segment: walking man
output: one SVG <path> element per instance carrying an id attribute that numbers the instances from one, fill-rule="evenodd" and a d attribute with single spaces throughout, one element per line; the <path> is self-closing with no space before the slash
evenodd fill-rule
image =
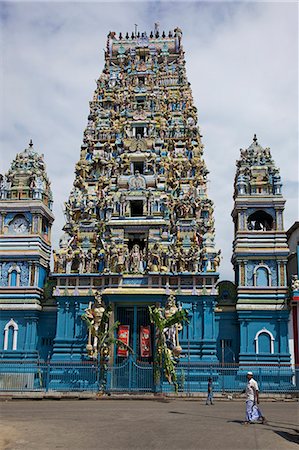
<path id="1" fill-rule="evenodd" d="M 259 390 L 258 383 L 254 380 L 252 372 L 247 372 L 247 384 L 246 388 L 243 392 L 245 391 L 246 395 L 246 420 L 243 424 L 247 424 L 256 422 L 260 419 L 263 424 L 267 423 L 265 417 L 263 416 L 259 407 Z"/>
<path id="2" fill-rule="evenodd" d="M 212 406 L 213 404 L 213 382 L 211 377 L 209 377 L 208 380 L 208 392 L 206 401 L 206 405 L 210 404 L 209 403 L 209 401 Z"/>

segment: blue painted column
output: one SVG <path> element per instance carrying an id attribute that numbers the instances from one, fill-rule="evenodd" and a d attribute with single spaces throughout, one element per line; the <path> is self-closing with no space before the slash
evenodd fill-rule
<path id="1" fill-rule="evenodd" d="M 203 333 L 202 338 L 203 342 L 202 349 L 202 360 L 207 361 L 218 361 L 216 354 L 215 324 L 215 315 L 214 311 L 215 303 L 215 297 L 205 297 L 202 304 L 203 306 Z"/>
<path id="2" fill-rule="evenodd" d="M 37 322 L 38 318 L 35 316 L 30 315 L 25 317 L 26 323 L 26 328 L 24 344 L 23 350 L 27 357 L 33 357 L 37 356 Z M 18 348 L 22 347 L 21 346 L 21 342 L 18 342 L 17 347 Z"/>
<path id="3" fill-rule="evenodd" d="M 65 302 L 64 321 L 64 328 L 65 332 L 64 335 L 65 339 L 69 341 L 73 337 L 71 333 L 71 328 L 72 330 L 71 323 L 70 304 L 70 302 L 68 301 L 66 302 Z"/>
<path id="4" fill-rule="evenodd" d="M 32 352 L 36 352 L 37 350 L 37 317 L 31 317 L 31 336 L 30 349 Z"/>
<path id="5" fill-rule="evenodd" d="M 68 321 L 67 312 L 66 301 L 65 297 L 57 299 L 57 304 L 58 308 L 57 313 L 57 323 L 56 336 L 54 340 L 53 353 L 52 360 L 66 360 L 70 359 L 70 344 L 67 338 L 67 319 Z"/>
<path id="6" fill-rule="evenodd" d="M 193 296 L 190 298 L 185 298 L 181 300 L 182 307 L 188 311 L 188 317 L 189 323 L 183 323 L 183 330 L 179 334 L 179 338 L 180 344 L 182 348 L 182 354 L 181 361 L 188 362 L 196 362 L 200 361 L 201 356 L 202 334 L 202 304 L 199 296 Z"/>
<path id="7" fill-rule="evenodd" d="M 64 321 L 63 312 L 63 308 L 61 300 L 59 300 L 61 299 L 57 300 L 57 323 L 56 334 L 56 338 L 54 339 L 62 339 L 63 337 L 63 325 Z"/>

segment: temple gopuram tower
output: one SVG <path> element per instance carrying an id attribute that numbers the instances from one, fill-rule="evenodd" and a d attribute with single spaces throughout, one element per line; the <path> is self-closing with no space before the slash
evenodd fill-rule
<path id="1" fill-rule="evenodd" d="M 286 265 L 289 252 L 286 233 L 284 229 L 283 216 L 285 201 L 282 195 L 282 184 L 278 169 L 275 165 L 269 148 L 262 148 L 255 135 L 252 144 L 246 149 L 241 151 L 241 156 L 237 163 L 237 170 L 235 179 L 234 206 L 232 215 L 235 226 L 235 235 L 232 261 L 234 266 L 237 289 L 237 313 L 240 326 L 240 351 L 239 360 L 241 364 L 250 366 L 254 363 L 275 364 L 279 363 L 289 365 L 290 357 L 288 345 L 288 330 L 289 308 L 287 303 L 288 295 L 288 288 L 286 276 Z"/>
<path id="2" fill-rule="evenodd" d="M 194 361 L 216 361 L 216 345 L 214 311 L 220 254 L 214 243 L 213 201 L 207 195 L 207 168 L 203 158 L 203 146 L 197 122 L 197 113 L 186 74 L 181 30 L 177 27 L 174 32 L 124 35 L 112 32 L 108 35 L 104 68 L 97 81 L 83 138 L 79 160 L 75 168 L 75 180 L 69 197 L 65 204 L 66 221 L 59 249 L 54 252 L 54 294 L 58 307 L 57 332 L 54 345 L 53 359 L 86 359 L 86 328 L 80 317 L 97 292 L 101 292 L 104 302 L 113 306 L 113 319 L 128 327 L 128 342 L 134 350 L 134 358 L 144 363 L 152 361 L 152 353 L 146 357 L 140 351 L 140 328 L 149 325 L 148 305 L 159 304 L 163 305 L 170 294 L 174 294 L 178 304 L 189 311 L 189 322 L 180 333 L 180 343 L 183 349 L 184 358 Z M 113 364 L 120 362 L 124 359 L 115 351 Z"/>
<path id="3" fill-rule="evenodd" d="M 43 290 L 46 278 L 48 274 L 51 254 L 51 228 L 54 218 L 52 211 L 52 194 L 49 180 L 46 173 L 43 155 L 38 154 L 33 147 L 31 140 L 29 147 L 17 154 L 5 176 L 1 176 L 0 199 L 0 304 L 1 317 L 0 325 L 3 332 L 0 337 L 1 358 L 6 359 L 36 359 L 40 356 L 47 357 L 49 351 L 52 347 L 52 340 L 48 335 L 54 332 L 49 330 L 49 324 L 53 326 L 53 313 L 50 320 L 43 308 Z M 29 376 L 24 379 L 28 387 L 32 381 Z"/>

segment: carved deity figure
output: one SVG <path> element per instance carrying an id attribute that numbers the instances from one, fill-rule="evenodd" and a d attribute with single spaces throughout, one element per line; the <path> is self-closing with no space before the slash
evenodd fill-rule
<path id="1" fill-rule="evenodd" d="M 81 247 L 78 255 L 79 263 L 79 268 L 78 270 L 79 274 L 83 274 L 85 270 L 85 265 L 86 255 L 82 248 Z"/>
<path id="2" fill-rule="evenodd" d="M 297 275 L 293 275 L 292 278 L 291 287 L 293 291 L 295 291 L 299 290 L 299 280 Z"/>
<path id="3" fill-rule="evenodd" d="M 149 253 L 149 262 L 148 260 L 149 267 L 149 271 L 154 272 L 159 272 L 161 268 L 161 251 L 158 243 L 155 243 Z"/>
<path id="4" fill-rule="evenodd" d="M 175 324 L 168 328 L 164 329 L 166 340 L 166 344 L 173 352 L 175 356 L 179 356 L 182 351 L 182 349 L 179 343 L 178 333 L 182 328 L 182 324 Z M 174 295 L 170 295 L 165 306 L 165 318 L 168 319 L 172 317 L 178 310 L 178 307 L 176 306 L 175 297 Z"/>
<path id="5" fill-rule="evenodd" d="M 89 355 L 95 358 L 97 357 L 98 349 L 98 333 L 103 317 L 106 308 L 105 307 L 101 294 L 97 291 L 95 294 L 95 300 L 93 305 L 90 301 L 89 307 L 85 311 L 86 316 L 89 320 L 91 324 L 89 331 L 88 343 L 86 347 Z"/>
<path id="6" fill-rule="evenodd" d="M 73 255 L 73 250 L 70 248 L 69 247 L 65 256 L 66 264 L 66 274 L 70 274 L 71 272 L 72 265 L 73 259 L 74 253 Z"/>
<path id="7" fill-rule="evenodd" d="M 143 262 L 142 253 L 138 244 L 134 244 L 130 254 L 130 272 L 137 273 L 142 273 L 143 271 Z"/>
<path id="8" fill-rule="evenodd" d="M 144 177 L 140 175 L 139 171 L 136 171 L 134 176 L 130 178 L 129 183 L 129 188 L 138 190 L 140 189 L 144 189 L 146 188 L 146 184 L 145 179 Z"/>

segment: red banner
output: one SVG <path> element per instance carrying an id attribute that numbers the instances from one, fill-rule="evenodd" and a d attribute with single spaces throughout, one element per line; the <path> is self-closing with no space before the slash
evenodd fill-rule
<path id="1" fill-rule="evenodd" d="M 150 326 L 141 326 L 140 329 L 140 351 L 141 357 L 142 357 L 146 358 L 151 357 L 151 333 Z"/>
<path id="2" fill-rule="evenodd" d="M 122 342 L 127 345 L 129 345 L 129 325 L 120 325 L 118 329 L 118 339 Z M 124 347 L 120 346 L 122 345 L 120 344 L 117 350 L 117 355 L 123 357 L 127 357 L 128 355 L 128 349 Z"/>

